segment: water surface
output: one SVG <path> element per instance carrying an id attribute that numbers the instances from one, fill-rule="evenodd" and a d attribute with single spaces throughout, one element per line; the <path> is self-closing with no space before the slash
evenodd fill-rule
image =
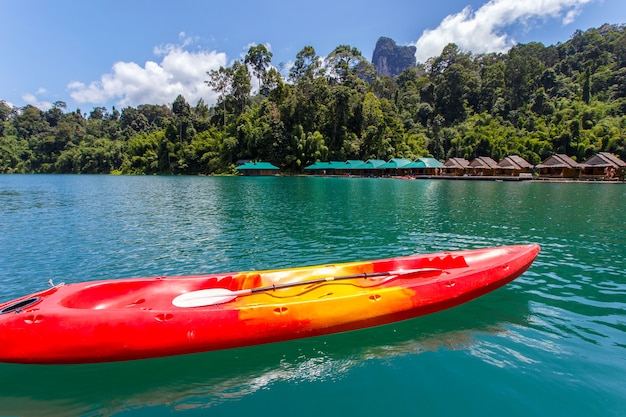
<path id="1" fill-rule="evenodd" d="M 0 175 L 0 300 L 6 300 L 48 287 L 49 279 L 56 283 L 137 276 L 178 275 L 289 267 L 520 243 L 539 243 L 543 250 L 527 274 L 494 293 L 442 313 L 377 328 L 279 344 L 169 358 L 109 364 L 60 366 L 0 365 L 0 415 L 36 416 L 285 415 L 312 416 L 328 415 L 507 416 L 623 416 L 626 408 L 626 214 L 622 208 L 626 195 L 625 184 L 604 184 L 331 178 L 165 177 Z"/>

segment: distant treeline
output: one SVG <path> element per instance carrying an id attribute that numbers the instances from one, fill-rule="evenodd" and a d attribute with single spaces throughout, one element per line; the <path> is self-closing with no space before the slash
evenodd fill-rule
<path id="1" fill-rule="evenodd" d="M 455 44 L 447 45 L 440 55 L 406 70 L 394 79 L 379 75 L 355 47 L 340 45 L 322 61 L 310 45 L 299 51 L 286 79 L 271 63 L 272 53 L 262 45 L 251 47 L 246 57 L 230 66 L 207 72 L 206 85 L 220 96 L 215 106 L 208 106 L 201 100 L 192 106 L 180 94 L 170 106 L 145 104 L 120 110 L 95 107 L 91 112 L 67 111 L 65 102 L 57 102 L 46 112 L 29 105 L 22 108 L 9 107 L 5 100 L 0 100 L 0 173 L 73 173 L 192 174 L 231 173 L 239 159 L 268 161 L 288 172 L 300 172 L 315 161 L 403 157 L 409 159 L 428 155 L 442 160 L 455 156 L 470 159 L 485 155 L 497 160 L 516 154 L 535 165 L 555 153 L 563 153 L 581 161 L 602 150 L 626 158 L 626 31 L 623 25 L 606 25 L 599 28 L 576 32 L 567 42 L 545 47 L 542 43 L 519 44 L 504 54 L 475 54 L 461 52 Z"/>

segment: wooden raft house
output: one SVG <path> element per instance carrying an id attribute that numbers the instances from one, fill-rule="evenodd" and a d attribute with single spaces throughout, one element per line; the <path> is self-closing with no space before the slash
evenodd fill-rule
<path id="1" fill-rule="evenodd" d="M 519 156 L 515 155 L 511 155 L 504 158 L 496 165 L 496 175 L 503 176 L 524 176 L 528 175 L 532 176 L 534 166 L 523 158 Z"/>
<path id="2" fill-rule="evenodd" d="M 443 164 L 435 158 L 429 157 L 421 157 L 407 165 L 402 168 L 406 170 L 412 175 L 417 177 L 422 176 L 437 176 L 440 172 L 440 168 Z"/>
<path id="3" fill-rule="evenodd" d="M 378 169 L 383 170 L 383 176 L 398 176 L 407 175 L 409 171 L 406 168 L 407 165 L 412 164 L 410 160 L 402 158 L 393 158 L 378 167 Z"/>
<path id="4" fill-rule="evenodd" d="M 469 162 L 470 174 L 476 176 L 494 176 L 496 171 L 497 165 L 496 161 L 489 157 L 478 157 Z"/>
<path id="5" fill-rule="evenodd" d="M 564 154 L 556 154 L 551 156 L 535 167 L 539 172 L 539 177 L 550 178 L 567 178 L 571 179 L 576 178 L 580 178 L 583 166 Z"/>
<path id="6" fill-rule="evenodd" d="M 236 168 L 242 175 L 247 176 L 270 176 L 277 175 L 279 171 L 279 168 L 268 162 L 257 162 L 253 161 L 251 162 L 247 162 L 241 165 L 236 167 Z"/>
<path id="7" fill-rule="evenodd" d="M 601 152 L 592 156 L 583 163 L 583 178 L 593 180 L 607 180 L 612 181 L 619 180 L 623 181 L 626 170 L 626 162 L 612 154 L 607 152 Z"/>
<path id="8" fill-rule="evenodd" d="M 461 176 L 465 175 L 469 166 L 469 161 L 463 158 L 449 158 L 442 166 L 442 171 L 443 175 L 456 176 Z"/>
<path id="9" fill-rule="evenodd" d="M 614 155 L 606 152 L 601 152 L 582 163 L 578 163 L 565 154 L 555 154 L 546 159 L 540 164 L 535 166 L 518 155 L 507 156 L 497 163 L 491 157 L 477 157 L 470 161 L 463 158 L 451 158 L 443 163 L 431 157 L 422 157 L 413 161 L 403 158 L 393 158 L 388 161 L 378 159 L 317 162 L 304 168 L 305 173 L 313 175 L 353 176 L 370 177 L 393 177 L 409 179 L 416 178 L 426 178 L 513 181 L 538 179 L 543 180 L 582 180 L 623 181 L 626 170 L 626 162 Z"/>

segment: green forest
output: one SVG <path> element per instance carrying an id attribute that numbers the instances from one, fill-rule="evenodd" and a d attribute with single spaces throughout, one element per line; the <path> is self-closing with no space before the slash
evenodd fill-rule
<path id="1" fill-rule="evenodd" d="M 519 155 L 535 165 L 556 153 L 564 153 L 581 162 L 599 151 L 611 152 L 626 160 L 626 25 L 608 25 L 574 33 L 568 41 L 547 47 L 540 43 L 519 44 L 506 53 L 476 54 L 462 52 L 454 43 L 446 46 L 438 57 L 408 68 L 395 78 L 381 76 L 355 46 L 339 45 L 322 60 L 312 46 L 306 46 L 297 54 L 288 74 L 283 76 L 272 63 L 272 53 L 263 45 L 252 46 L 244 58 L 218 70 L 207 71 L 205 85 L 220 97 L 213 107 L 201 100 L 193 105 L 180 94 L 171 105 L 144 104 L 123 109 L 96 107 L 89 112 L 69 111 L 63 101 L 44 111 L 33 106 L 13 107 L 0 99 L 0 173 L 230 174 L 239 160 L 269 161 L 287 173 L 298 173 L 316 161 L 402 157 L 410 159 L 429 155 L 443 161 L 451 156 L 469 159 L 487 155 L 498 161 L 508 155 Z"/>

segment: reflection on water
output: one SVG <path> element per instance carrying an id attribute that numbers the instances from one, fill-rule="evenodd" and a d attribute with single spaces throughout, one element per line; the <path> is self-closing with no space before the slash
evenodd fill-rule
<path id="1" fill-rule="evenodd" d="M 506 337 L 517 324 L 499 322 L 487 311 L 480 312 L 468 305 L 459 307 L 457 312 L 446 312 L 377 328 L 276 344 L 168 358 L 93 365 L 56 365 L 48 366 L 0 364 L 0 413 L 25 416 L 113 415 L 125 410 L 159 406 L 171 411 L 214 408 L 229 401 L 240 399 L 279 384 L 337 383 L 347 378 L 357 369 L 361 369 L 373 363 L 383 364 L 405 357 L 444 350 L 462 350 L 495 363 L 510 355 L 521 356 L 510 350 L 503 352 L 486 352 L 483 337 L 488 336 L 497 338 Z M 515 308 L 518 313 L 525 310 L 524 301 L 517 298 Z M 528 316 L 515 314 L 506 316 L 514 320 Z"/>

